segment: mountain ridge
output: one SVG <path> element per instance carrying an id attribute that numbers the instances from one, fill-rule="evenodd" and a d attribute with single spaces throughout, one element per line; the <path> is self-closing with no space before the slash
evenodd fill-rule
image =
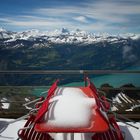
<path id="1" fill-rule="evenodd" d="M 2 28 L 0 28 L 0 42 L 4 44 L 12 43 L 17 41 L 21 41 L 25 40 L 26 41 L 40 41 L 41 43 L 45 43 L 44 42 L 48 44 L 50 43 L 61 44 L 80 44 L 80 43 L 85 45 L 86 44 L 93 44 L 106 41 L 110 43 L 115 43 L 121 41 L 119 42 L 124 42 L 129 39 L 134 40 L 139 40 L 140 38 L 140 34 L 129 34 L 111 35 L 106 33 L 100 34 L 89 33 L 85 31 L 79 30 L 81 29 L 77 29 L 74 31 L 69 31 L 68 29 L 64 28 L 60 29 L 62 30 L 46 31 L 40 31 L 36 29 L 29 30 L 21 32 L 16 32 L 8 31 Z"/>

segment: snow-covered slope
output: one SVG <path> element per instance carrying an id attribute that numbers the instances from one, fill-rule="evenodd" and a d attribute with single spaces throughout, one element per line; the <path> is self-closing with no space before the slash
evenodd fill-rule
<path id="1" fill-rule="evenodd" d="M 68 29 L 62 28 L 61 30 L 47 31 L 40 31 L 35 29 L 27 31 L 21 32 L 15 32 L 7 31 L 4 29 L 0 28 L 0 39 L 4 39 L 5 44 L 6 43 L 9 42 L 13 42 L 19 40 L 25 40 L 34 41 L 38 39 L 40 39 L 40 41 L 48 41 L 54 43 L 70 43 L 68 44 L 75 43 L 83 43 L 90 44 L 99 42 L 103 41 L 112 42 L 110 43 L 115 43 L 119 41 L 125 41 L 126 39 L 130 39 L 135 40 L 140 39 L 140 35 L 138 33 L 137 35 L 135 34 L 115 35 L 103 34 L 96 34 L 86 32 L 78 29 L 74 31 L 69 31 Z"/>
<path id="2" fill-rule="evenodd" d="M 0 39 L 5 39 L 9 40 L 9 39 L 13 38 L 16 33 L 14 32 L 8 31 L 2 28 L 0 28 Z"/>
<path id="3" fill-rule="evenodd" d="M 122 92 L 118 93 L 113 99 L 112 97 L 113 102 L 112 111 L 128 111 L 126 112 L 130 111 L 133 111 L 140 110 L 140 102 L 137 100 L 135 100 L 131 98 Z"/>

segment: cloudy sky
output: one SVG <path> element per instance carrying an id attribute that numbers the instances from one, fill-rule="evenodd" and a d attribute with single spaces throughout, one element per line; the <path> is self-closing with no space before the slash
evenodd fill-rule
<path id="1" fill-rule="evenodd" d="M 74 30 L 78 28 L 84 30 L 95 33 L 100 33 L 105 32 L 114 34 L 131 32 L 132 33 L 140 33 L 140 0 L 2 0 L 0 4 L 0 26 L 9 30 L 16 31 L 21 31 L 30 29 L 34 29 L 34 28 L 42 30 L 48 30 L 61 29 L 62 27 Z"/>

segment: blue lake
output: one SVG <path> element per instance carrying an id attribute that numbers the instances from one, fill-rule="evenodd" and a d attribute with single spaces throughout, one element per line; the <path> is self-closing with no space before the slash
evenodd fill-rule
<path id="1" fill-rule="evenodd" d="M 137 87 L 140 87 L 140 74 L 112 74 L 108 75 L 103 75 L 97 76 L 93 78 L 91 77 L 93 76 L 89 76 L 90 80 L 94 83 L 96 87 L 100 87 L 103 84 L 107 83 L 114 87 L 116 87 L 116 88 L 121 86 L 125 84 L 132 84 Z M 50 85 L 49 87 L 37 87 L 33 90 L 33 94 L 36 95 L 40 95 L 41 93 L 42 92 L 43 92 L 49 89 Z M 73 83 L 65 84 L 63 85 L 65 86 L 84 86 L 84 82 L 71 82 Z M 140 70 L 140 67 L 132 67 L 128 69 L 126 70 Z"/>
<path id="2" fill-rule="evenodd" d="M 107 75 L 102 75 L 92 78 L 92 76 L 88 76 L 90 77 L 89 78 L 91 77 L 91 80 L 95 85 L 96 87 L 100 87 L 103 84 L 107 83 L 113 86 L 114 87 L 119 87 L 125 84 L 129 84 L 130 83 L 136 86 L 136 87 L 140 87 L 140 74 L 111 74 Z M 77 86 L 80 85 L 78 86 L 84 85 L 84 82 L 72 82 L 74 83 L 66 84 L 66 86 L 75 86 L 73 85 Z M 126 70 L 140 70 L 140 67 L 132 67 L 128 69 Z"/>

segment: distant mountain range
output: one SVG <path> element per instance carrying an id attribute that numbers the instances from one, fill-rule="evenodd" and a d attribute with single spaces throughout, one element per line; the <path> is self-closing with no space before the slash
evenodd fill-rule
<path id="1" fill-rule="evenodd" d="M 0 28 L 0 40 L 1 46 L 5 47 L 6 48 L 16 48 L 26 46 L 26 43 L 22 42 L 25 41 L 33 42 L 30 47 L 36 48 L 39 47 L 49 47 L 51 43 L 58 44 L 78 44 L 82 45 L 93 44 L 100 42 L 107 42 L 112 44 L 119 43 L 126 43 L 128 39 L 129 40 L 139 40 L 140 38 L 140 34 L 132 34 L 116 35 L 102 34 L 98 34 L 96 35 L 92 33 L 88 33 L 84 31 L 78 29 L 74 31 L 69 31 L 68 29 L 62 28 L 62 30 L 55 30 L 50 32 L 48 31 L 40 31 L 35 29 L 27 31 L 21 32 L 16 32 L 8 31 L 2 28 Z M 12 43 L 15 42 L 17 43 Z"/>
<path id="2" fill-rule="evenodd" d="M 84 31 L 78 29 L 74 31 L 70 31 L 64 28 L 61 30 L 56 30 L 51 32 L 47 31 L 42 32 L 36 29 L 22 32 L 18 32 L 8 31 L 4 29 L 0 28 L 0 70 L 52 70 L 84 69 L 126 69 L 131 66 L 140 66 L 140 35 L 132 34 L 119 35 L 101 34 L 96 35 L 92 33 L 88 33 Z M 70 76 L 53 76 L 49 77 L 42 75 L 27 76 L 21 77 L 23 76 L 16 76 L 10 75 L 6 76 L 2 75 L 0 77 L 1 78 L 0 85 L 7 84 L 26 85 L 30 85 L 34 84 L 39 85 L 43 85 L 47 83 L 52 83 L 52 80 L 59 77 L 63 80 L 60 81 L 66 82 L 79 81 L 79 75 L 75 79 Z"/>

